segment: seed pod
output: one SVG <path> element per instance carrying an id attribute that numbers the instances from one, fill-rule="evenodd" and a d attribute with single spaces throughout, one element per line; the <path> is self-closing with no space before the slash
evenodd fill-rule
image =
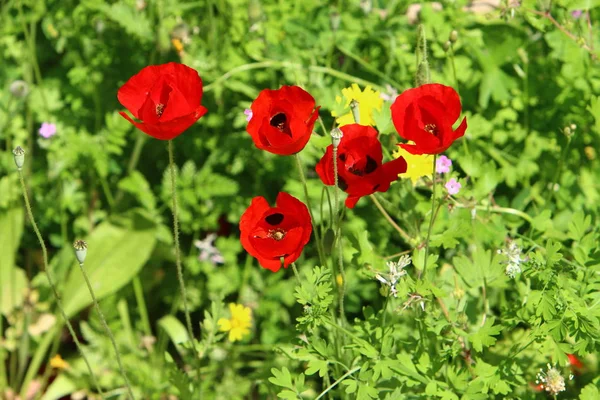
<path id="1" fill-rule="evenodd" d="M 458 39 L 458 32 L 455 30 L 454 30 L 450 33 L 449 37 L 449 41 L 453 43 L 455 43 Z"/>
<path id="2" fill-rule="evenodd" d="M 14 160 L 14 161 L 19 171 L 22 169 L 24 162 L 25 155 L 25 151 L 19 146 L 18 146 L 13 150 Z"/>
<path id="3" fill-rule="evenodd" d="M 343 132 L 338 128 L 337 127 L 333 129 L 330 134 L 332 138 L 332 144 L 334 148 L 337 148 L 339 145 L 343 136 Z"/>
<path id="4" fill-rule="evenodd" d="M 87 253 L 87 244 L 85 241 L 81 240 L 76 240 L 73 245 L 75 252 L 76 257 L 79 263 L 82 264 L 84 263 Z"/>

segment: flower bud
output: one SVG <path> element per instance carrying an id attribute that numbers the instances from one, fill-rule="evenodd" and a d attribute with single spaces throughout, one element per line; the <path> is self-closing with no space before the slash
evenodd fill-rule
<path id="1" fill-rule="evenodd" d="M 17 98 L 22 98 L 26 97 L 29 92 L 29 88 L 27 83 L 25 81 L 21 80 L 14 80 L 16 81 L 12 82 L 9 89 L 12 95 Z"/>
<path id="2" fill-rule="evenodd" d="M 454 30 L 450 33 L 449 37 L 449 41 L 453 43 L 455 43 L 458 39 L 458 32 L 455 30 Z"/>
<path id="3" fill-rule="evenodd" d="M 563 130 L 564 135 L 568 137 L 566 138 L 570 138 L 573 134 L 573 132 L 570 127 L 566 126 Z"/>
<path id="4" fill-rule="evenodd" d="M 575 131 L 577 127 L 576 124 L 573 123 L 570 125 L 570 129 L 573 131 Z"/>
<path id="5" fill-rule="evenodd" d="M 73 245 L 75 252 L 76 257 L 79 263 L 82 264 L 84 263 L 87 253 L 87 244 L 85 241 L 81 240 L 76 240 Z"/>
<path id="6" fill-rule="evenodd" d="M 337 148 L 339 145 L 343 136 L 343 132 L 338 128 L 337 127 L 333 129 L 330 134 L 332 138 L 332 144 L 334 148 Z"/>
<path id="7" fill-rule="evenodd" d="M 451 46 L 451 42 L 450 41 L 446 41 L 443 45 L 443 47 L 444 51 L 448 52 Z"/>
<path id="8" fill-rule="evenodd" d="M 14 160 L 18 170 L 20 171 L 22 168 L 24 163 L 25 155 L 25 151 L 19 146 L 18 146 L 13 150 Z"/>
<path id="9" fill-rule="evenodd" d="M 360 124 L 360 118 L 359 105 L 358 101 L 357 101 L 353 99 L 350 103 L 350 106 L 355 123 Z"/>
<path id="10" fill-rule="evenodd" d="M 330 21 L 331 27 L 333 31 L 337 31 L 339 28 L 341 20 L 341 17 L 339 13 L 340 12 L 334 11 L 330 14 Z"/>

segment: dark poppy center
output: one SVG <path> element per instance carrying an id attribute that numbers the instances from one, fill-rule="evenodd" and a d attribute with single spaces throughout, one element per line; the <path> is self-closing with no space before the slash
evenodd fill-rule
<path id="1" fill-rule="evenodd" d="M 378 165 L 376 161 L 371 157 L 367 155 L 366 157 L 366 161 L 364 167 L 364 168 L 353 166 L 348 168 L 348 171 L 353 174 L 358 176 L 362 176 L 373 172 L 377 169 Z"/>
<path id="2" fill-rule="evenodd" d="M 269 237 L 277 241 L 281 241 L 285 236 L 287 232 L 282 229 L 278 228 L 279 229 L 270 230 L 268 234 Z"/>
<path id="3" fill-rule="evenodd" d="M 281 213 L 275 213 L 265 217 L 265 221 L 269 224 L 273 226 L 279 225 L 283 220 L 284 219 L 284 215 Z"/>
<path id="4" fill-rule="evenodd" d="M 426 124 L 424 128 L 425 131 L 437 137 L 439 133 L 437 126 L 434 124 Z"/>
<path id="5" fill-rule="evenodd" d="M 270 125 L 276 128 L 283 133 L 288 135 L 291 136 L 291 130 L 290 130 L 288 122 L 287 117 L 284 113 L 278 113 L 272 117 L 270 121 Z"/>
<path id="6" fill-rule="evenodd" d="M 159 103 L 157 104 L 156 105 L 156 109 L 155 109 L 157 117 L 160 118 L 162 115 L 166 106 L 164 105 L 166 104 Z"/>

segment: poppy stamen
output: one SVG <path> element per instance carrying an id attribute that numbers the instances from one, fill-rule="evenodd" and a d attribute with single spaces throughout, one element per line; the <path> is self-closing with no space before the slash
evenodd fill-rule
<path id="1" fill-rule="evenodd" d="M 159 103 L 157 104 L 156 105 L 156 114 L 159 119 L 161 117 L 163 113 L 165 108 L 165 104 Z"/>
<path id="2" fill-rule="evenodd" d="M 426 124 L 424 128 L 425 131 L 437 137 L 438 133 L 439 133 L 438 130 L 437 126 L 434 124 Z"/>
<path id="3" fill-rule="evenodd" d="M 285 237 L 286 233 L 287 232 L 282 229 L 277 229 L 273 230 L 270 230 L 268 234 L 269 237 L 277 241 L 280 241 Z"/>
<path id="4" fill-rule="evenodd" d="M 270 121 L 270 125 L 276 128 L 283 133 L 287 134 L 291 136 L 291 134 L 290 130 L 288 126 L 287 116 L 283 113 L 278 113 L 272 117 Z"/>

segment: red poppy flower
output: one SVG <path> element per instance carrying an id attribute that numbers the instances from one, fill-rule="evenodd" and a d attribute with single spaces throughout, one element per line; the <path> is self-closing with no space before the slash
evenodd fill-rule
<path id="1" fill-rule="evenodd" d="M 567 356 L 569 360 L 569 362 L 573 370 L 579 370 L 584 368 L 584 366 L 580 359 L 574 354 L 567 354 Z"/>
<path id="2" fill-rule="evenodd" d="M 392 161 L 382 164 L 383 158 L 381 144 L 377 138 L 378 133 L 373 127 L 356 124 L 351 124 L 340 127 L 343 135 L 338 147 L 338 186 L 349 195 L 344 203 L 349 208 L 353 208 L 361 196 L 369 195 L 377 191 L 384 192 L 388 190 L 392 181 L 398 180 L 398 174 L 406 172 L 407 166 L 406 161 L 401 157 Z M 316 166 L 316 171 L 325 185 L 334 185 L 333 145 L 329 145 L 325 154 Z"/>
<path id="3" fill-rule="evenodd" d="M 279 192 L 276 201 L 276 207 L 270 207 L 267 201 L 261 196 L 253 198 L 251 205 L 243 214 L 240 221 L 241 241 L 243 247 L 249 254 L 258 259 L 261 266 L 274 272 L 278 271 L 282 265 L 281 260 L 283 256 L 283 264 L 285 268 L 298 259 L 304 247 L 309 241 L 312 230 L 311 219 L 307 207 L 300 201 L 294 197 L 284 192 Z"/>
<path id="4" fill-rule="evenodd" d="M 444 151 L 457 139 L 463 136 L 467 127 L 466 117 L 457 129 L 453 130 L 453 125 L 459 118 L 461 111 L 461 105 L 459 96 L 453 88 L 439 84 L 427 84 L 415 88 L 406 90 L 397 97 L 391 107 L 392 118 L 394 125 L 400 136 L 407 140 L 415 142 L 412 144 L 400 144 L 400 146 L 412 154 L 438 154 Z"/>
<path id="5" fill-rule="evenodd" d="M 304 148 L 311 136 L 315 122 L 318 117 L 319 106 L 315 108 L 315 100 L 309 93 L 297 86 L 283 86 L 277 90 L 266 89 L 261 91 L 251 106 L 252 115 L 247 126 L 247 131 L 251 136 L 256 147 L 278 155 L 291 155 L 299 152 Z"/>
<path id="6" fill-rule="evenodd" d="M 120 103 L 137 119 L 142 122 L 136 122 L 125 112 L 119 113 L 139 129 L 149 135 L 162 140 L 170 140 L 181 134 L 207 112 L 206 108 L 200 105 L 202 96 L 202 81 L 196 70 L 185 65 L 173 62 L 165 64 L 148 66 L 132 77 L 118 90 L 117 96 Z"/>

